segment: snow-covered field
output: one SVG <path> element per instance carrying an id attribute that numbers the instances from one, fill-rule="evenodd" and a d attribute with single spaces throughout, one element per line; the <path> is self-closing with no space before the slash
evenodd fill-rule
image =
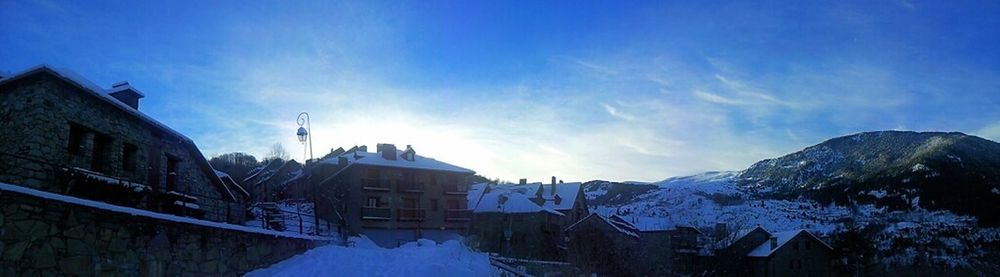
<path id="1" fill-rule="evenodd" d="M 441 244 L 428 240 L 412 242 L 393 249 L 381 248 L 365 237 L 352 237 L 354 247 L 347 247 L 331 245 L 316 248 L 266 268 L 250 272 L 245 276 L 293 276 L 297 277 L 316 276 L 499 276 L 499 272 L 492 267 L 488 255 L 471 250 L 457 241 L 447 241 Z"/>

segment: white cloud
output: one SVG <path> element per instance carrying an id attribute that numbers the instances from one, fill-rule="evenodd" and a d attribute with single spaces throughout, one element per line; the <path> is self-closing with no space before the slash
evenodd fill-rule
<path id="1" fill-rule="evenodd" d="M 601 104 L 607 112 L 611 116 L 626 120 L 627 121 L 634 121 L 635 117 L 631 115 L 624 112 L 618 110 L 617 108 L 605 103 L 601 103 Z"/>

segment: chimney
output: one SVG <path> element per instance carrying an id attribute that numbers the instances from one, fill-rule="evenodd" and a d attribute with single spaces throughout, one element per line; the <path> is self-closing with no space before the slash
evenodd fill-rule
<path id="1" fill-rule="evenodd" d="M 774 251 L 777 247 L 777 239 L 775 236 L 771 236 L 769 240 L 770 240 L 770 250 Z"/>
<path id="2" fill-rule="evenodd" d="M 108 90 L 108 94 L 120 102 L 136 110 L 138 110 L 139 99 L 143 98 L 145 94 L 143 94 L 131 86 L 127 81 L 124 81 L 113 84 L 111 89 Z"/>
<path id="3" fill-rule="evenodd" d="M 358 151 L 363 152 L 367 152 L 367 147 L 366 145 L 362 145 L 358 147 Z"/>
<path id="4" fill-rule="evenodd" d="M 550 193 L 551 195 L 555 195 L 556 193 L 556 187 L 555 189 L 557 178 L 554 176 L 551 177 Z"/>
<path id="5" fill-rule="evenodd" d="M 721 240 L 728 236 L 728 232 L 726 223 L 722 222 L 717 222 L 715 228 L 715 232 L 716 240 Z"/>
<path id="6" fill-rule="evenodd" d="M 521 185 L 525 185 L 527 184 L 527 180 L 526 178 L 522 178 L 519 180 L 519 184 Z"/>
<path id="7" fill-rule="evenodd" d="M 407 144 L 406 149 L 403 154 L 403 158 L 406 160 L 411 161 L 415 161 L 415 150 L 410 146 L 412 145 L 408 145 Z"/>
<path id="8" fill-rule="evenodd" d="M 391 160 L 395 160 L 397 159 L 396 154 L 396 148 L 394 144 L 380 143 L 381 144 L 377 144 L 377 152 L 379 152 L 384 159 Z"/>

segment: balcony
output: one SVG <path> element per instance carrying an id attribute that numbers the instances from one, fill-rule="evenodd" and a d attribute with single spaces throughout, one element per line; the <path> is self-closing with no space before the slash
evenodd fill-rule
<path id="1" fill-rule="evenodd" d="M 424 191 L 424 185 L 423 183 L 411 182 L 401 182 L 397 184 L 397 190 L 398 192 L 407 193 L 423 193 Z"/>
<path id="2" fill-rule="evenodd" d="M 423 221 L 425 218 L 425 210 L 420 208 L 397 208 L 398 219 L 401 221 Z"/>
<path id="3" fill-rule="evenodd" d="M 444 193 L 447 194 L 464 195 L 468 194 L 467 187 L 463 185 L 455 184 L 443 184 L 444 189 Z"/>
<path id="4" fill-rule="evenodd" d="M 445 212 L 445 221 L 471 221 L 471 210 L 465 209 L 447 209 Z"/>
<path id="5" fill-rule="evenodd" d="M 391 220 L 391 209 L 387 207 L 363 207 L 362 212 L 362 219 L 375 220 Z"/>
<path id="6" fill-rule="evenodd" d="M 385 180 L 370 178 L 363 178 L 362 181 L 363 189 L 367 190 L 382 191 L 390 191 L 391 186 L 389 180 Z"/>

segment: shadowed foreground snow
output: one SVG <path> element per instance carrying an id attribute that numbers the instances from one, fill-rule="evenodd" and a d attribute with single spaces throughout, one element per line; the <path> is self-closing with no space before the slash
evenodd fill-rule
<path id="1" fill-rule="evenodd" d="M 314 276 L 499 276 L 491 265 L 487 255 L 471 251 L 459 242 L 453 240 L 438 244 L 430 240 L 424 240 L 409 243 L 394 249 L 381 248 L 366 237 L 352 238 L 356 244 L 355 248 L 330 245 L 316 248 L 266 268 L 250 272 L 245 276 L 293 276 L 297 277 Z"/>

